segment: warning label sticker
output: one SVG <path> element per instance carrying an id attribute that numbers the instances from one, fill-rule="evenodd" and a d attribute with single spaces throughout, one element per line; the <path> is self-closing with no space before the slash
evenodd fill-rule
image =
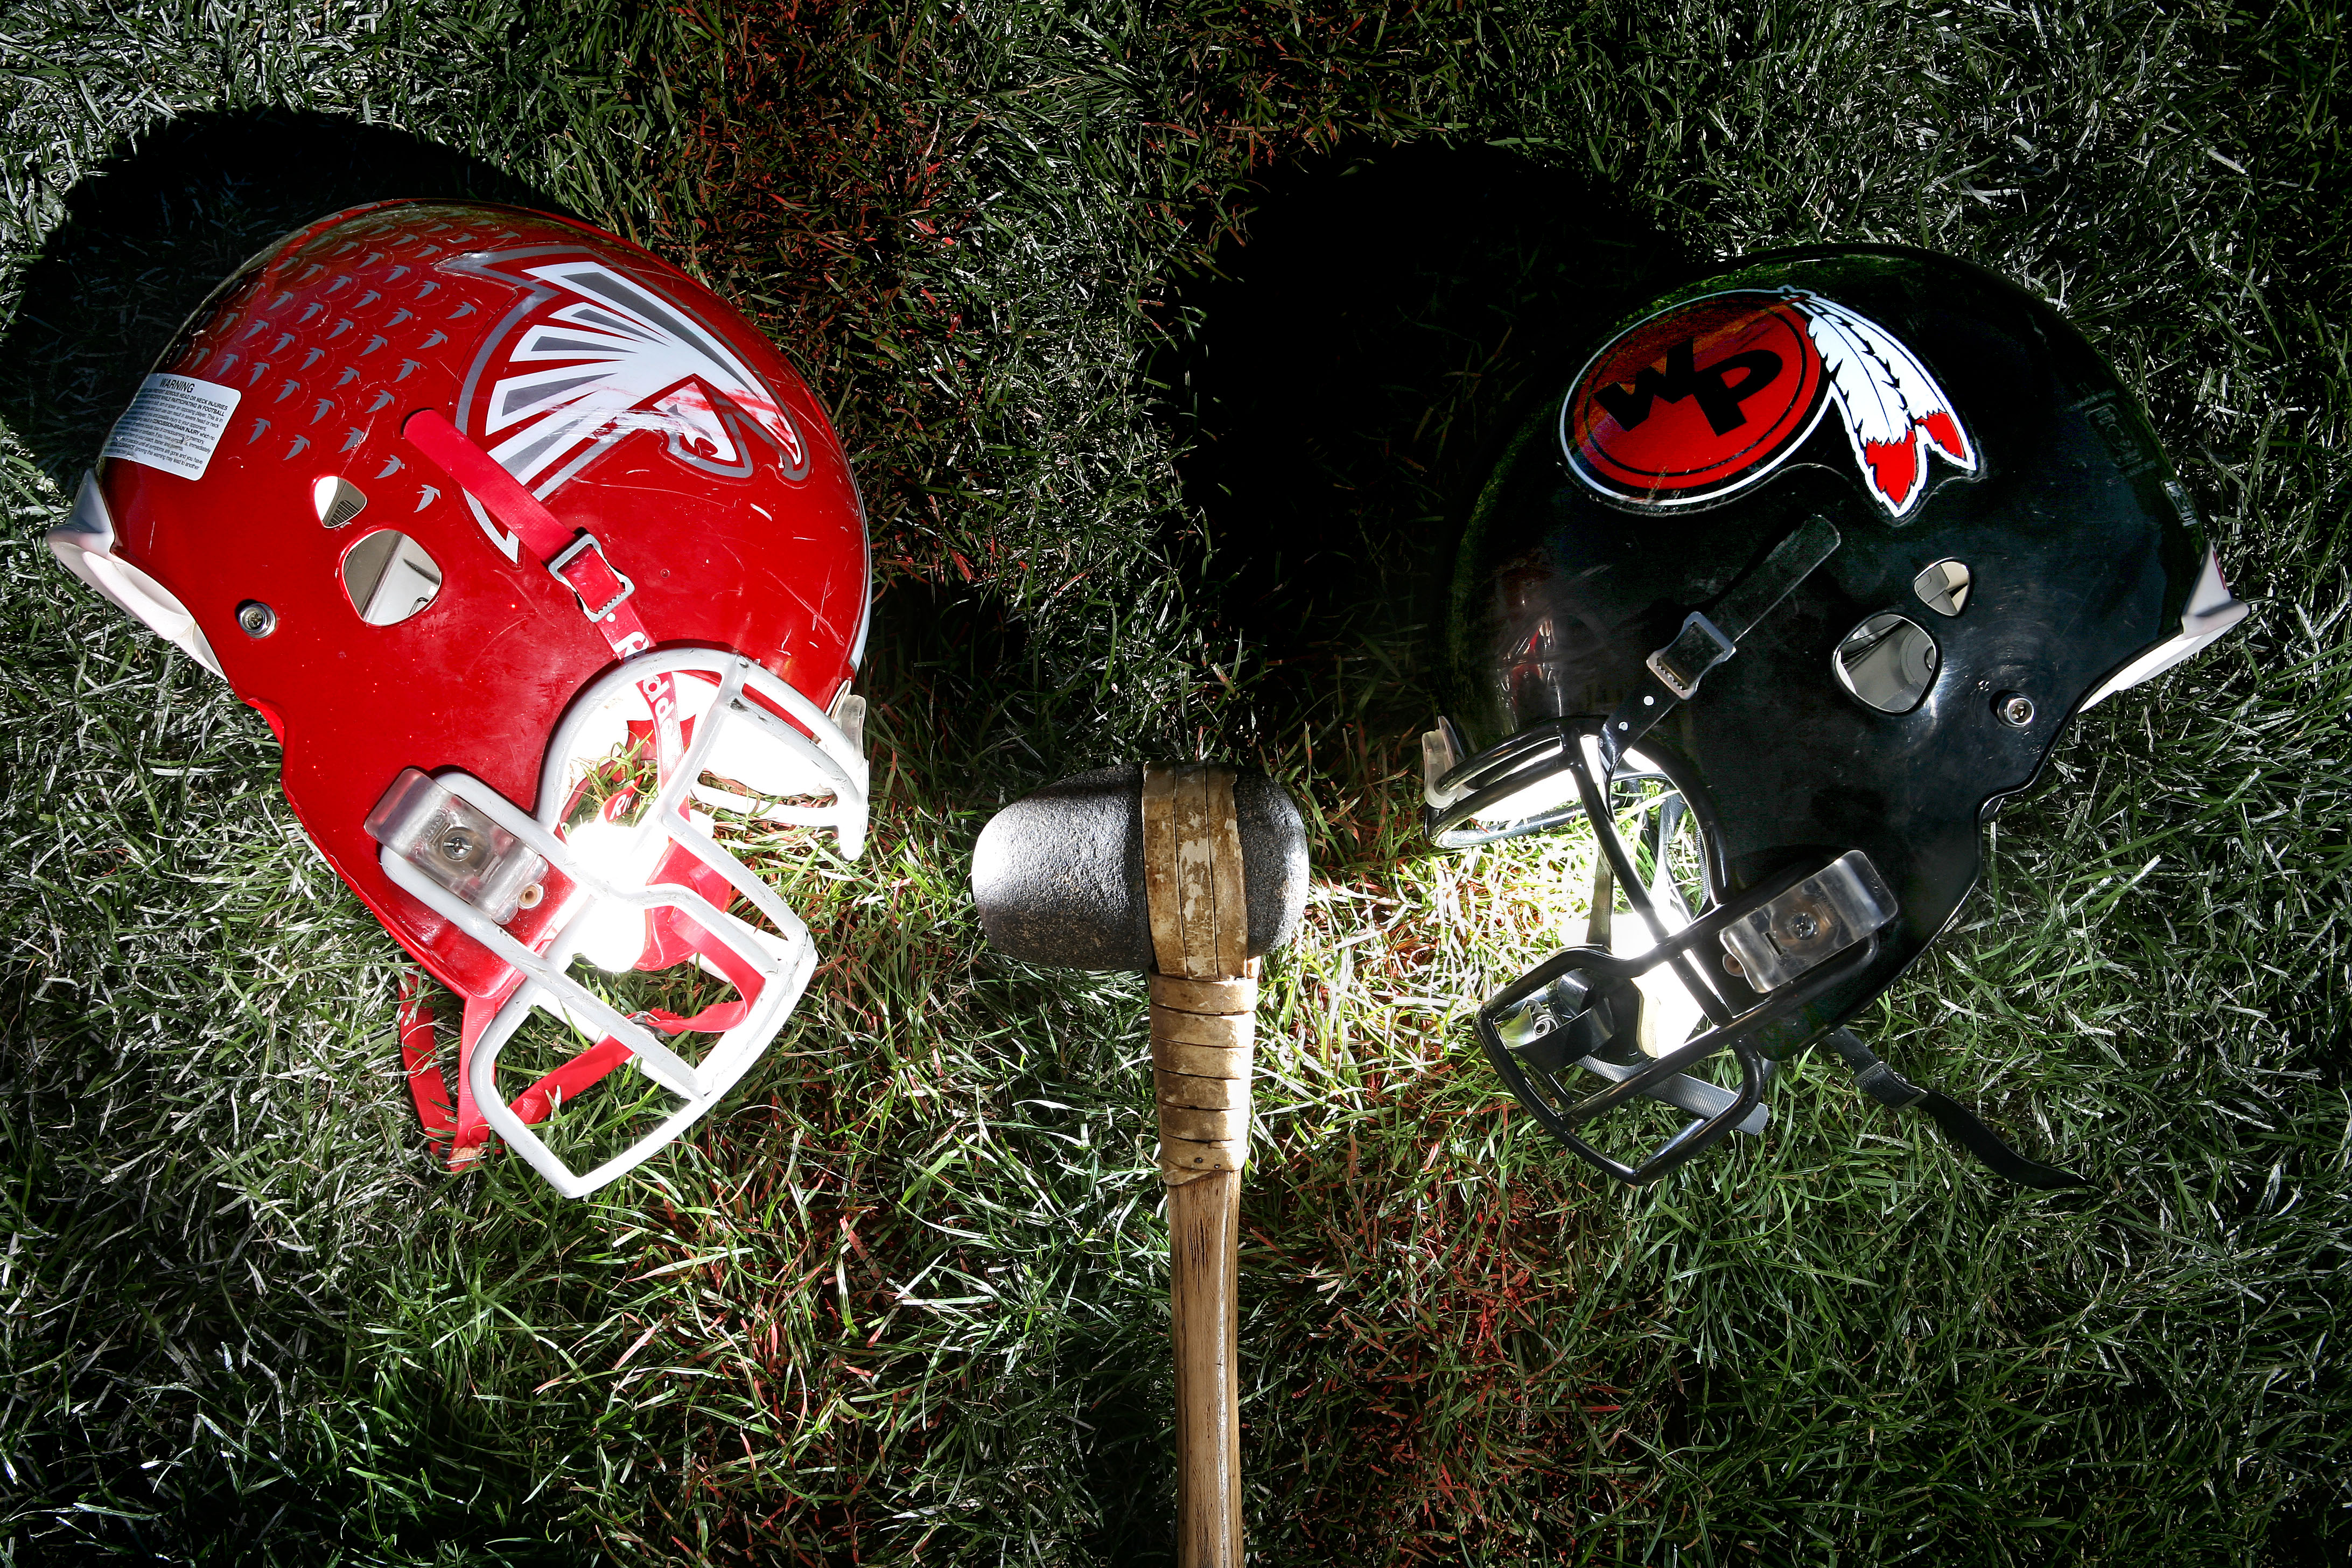
<path id="1" fill-rule="evenodd" d="M 190 479 L 201 479 L 240 398 L 236 389 L 181 375 L 151 374 L 111 431 L 101 456 L 141 463 Z"/>

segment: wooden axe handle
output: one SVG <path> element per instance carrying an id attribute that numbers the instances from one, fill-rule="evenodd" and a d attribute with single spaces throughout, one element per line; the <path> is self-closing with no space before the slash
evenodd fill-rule
<path id="1" fill-rule="evenodd" d="M 1150 977 L 1151 1032 L 1161 1174 L 1169 1188 L 1173 1347 L 1176 1362 L 1179 1568 L 1242 1568 L 1236 1354 L 1239 1182 L 1247 1147 L 1256 963 L 1247 958 L 1246 894 L 1231 771 L 1218 767 L 1146 765 L 1141 790 L 1146 891 L 1158 973 Z"/>

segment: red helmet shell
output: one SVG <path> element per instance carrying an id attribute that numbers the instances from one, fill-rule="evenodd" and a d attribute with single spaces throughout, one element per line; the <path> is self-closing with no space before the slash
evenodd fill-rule
<path id="1" fill-rule="evenodd" d="M 677 268 L 615 237 L 546 214 L 473 203 L 386 202 L 340 212 L 289 237 L 225 282 L 156 367 L 228 411 L 194 478 L 123 454 L 138 446 L 119 426 L 97 478 L 121 558 L 157 581 L 187 608 L 236 693 L 264 714 L 284 744 L 283 789 L 322 853 L 396 936 L 447 984 L 482 997 L 507 983 L 512 971 L 388 880 L 362 821 L 404 768 L 463 770 L 528 810 L 538 796 L 552 730 L 572 698 L 616 660 L 578 598 L 401 435 L 409 416 L 434 409 L 513 473 L 567 527 L 588 531 L 635 590 L 631 603 L 655 646 L 728 649 L 755 660 L 819 706 L 830 708 L 861 655 L 868 608 L 868 558 L 862 509 L 847 461 L 823 408 L 798 374 L 741 315 Z M 394 625 L 364 621 L 342 583 L 345 555 L 387 527 L 422 546 L 442 575 L 429 605 Z"/>

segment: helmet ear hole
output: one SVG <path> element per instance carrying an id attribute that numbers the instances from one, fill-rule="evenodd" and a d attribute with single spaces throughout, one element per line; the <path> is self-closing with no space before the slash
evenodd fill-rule
<path id="1" fill-rule="evenodd" d="M 1972 574 L 1966 563 L 1956 559 L 1947 559 L 1931 563 L 1916 576 L 1913 584 L 1915 595 L 1932 611 L 1948 617 L 1958 617 L 1965 608 L 1972 586 Z"/>
<path id="2" fill-rule="evenodd" d="M 1878 711 L 1893 714 L 1907 713 L 1921 703 L 1940 666 L 1940 654 L 1934 638 L 1919 626 L 1898 613 L 1882 612 L 1863 621 L 1841 641 L 1832 658 L 1832 669 L 1846 692 Z"/>
<path id="3" fill-rule="evenodd" d="M 318 479 L 312 486 L 312 501 L 320 523 L 328 529 L 339 528 L 352 521 L 367 504 L 368 497 L 354 485 L 343 478 L 330 475 Z"/>
<path id="4" fill-rule="evenodd" d="M 429 605 L 439 592 L 443 578 L 438 563 L 420 544 L 395 530 L 378 530 L 361 538 L 344 553 L 340 573 L 343 589 L 355 612 L 370 626 L 392 626 L 412 617 Z"/>

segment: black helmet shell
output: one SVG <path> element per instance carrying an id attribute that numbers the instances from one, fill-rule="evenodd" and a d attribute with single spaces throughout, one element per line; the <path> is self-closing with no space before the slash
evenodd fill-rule
<path id="1" fill-rule="evenodd" d="M 2136 401 L 2096 352 L 2045 301 L 1953 258 L 1890 247 L 1834 247 L 1764 255 L 1672 293 L 1604 334 L 1567 387 L 1528 418 L 1479 500 L 1461 546 L 1449 636 L 1454 718 L 1476 752 L 1551 720 L 1604 716 L 1643 682 L 1646 662 L 1812 518 L 1833 523 L 1841 542 L 1641 744 L 1670 751 L 1704 792 L 1732 889 L 1748 887 L 1807 854 L 1861 848 L 1890 884 L 1903 909 L 1873 965 L 1779 1032 L 1783 1051 L 1841 1022 L 1899 975 L 1948 922 L 1979 873 L 1980 822 L 1990 803 L 2030 784 L 2079 707 L 2182 627 L 2209 556 L 2193 508 Z M 1900 658 L 1902 679 L 1857 689 L 1853 674 Z"/>

